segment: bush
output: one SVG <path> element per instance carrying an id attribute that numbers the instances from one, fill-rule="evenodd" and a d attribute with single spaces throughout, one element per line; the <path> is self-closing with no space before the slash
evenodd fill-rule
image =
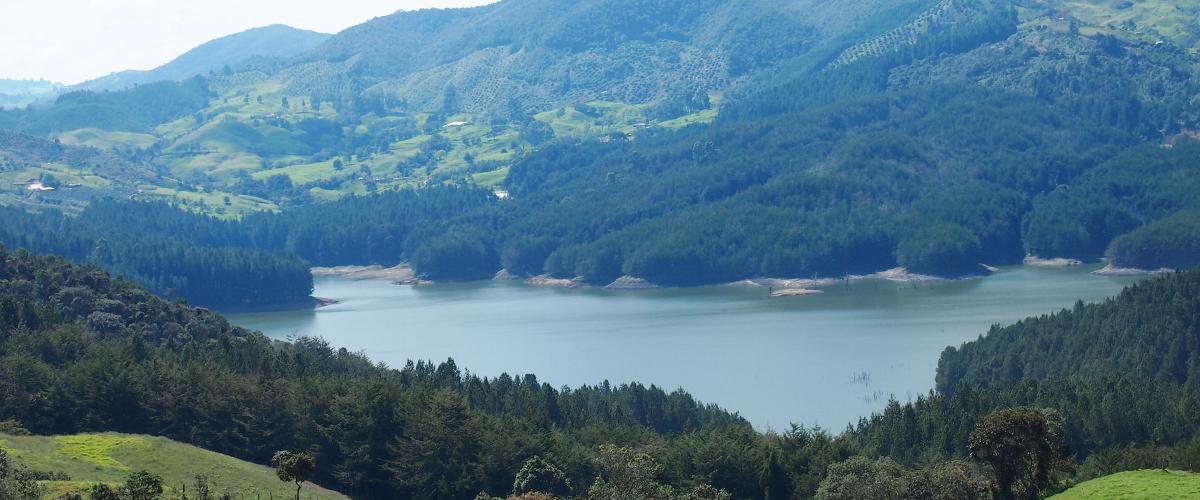
<path id="1" fill-rule="evenodd" d="M 572 494 L 572 489 L 568 483 L 566 474 L 559 468 L 538 456 L 534 456 L 525 462 L 517 474 L 515 479 L 512 494 L 517 495 L 529 493 L 544 493 L 559 496 L 568 496 Z"/>
<path id="2" fill-rule="evenodd" d="M 830 466 L 827 477 L 821 482 L 816 498 L 822 500 L 831 500 L 869 498 L 904 498 L 905 486 L 905 469 L 890 458 L 873 460 L 863 456 L 856 456 L 844 461 Z"/>
<path id="3" fill-rule="evenodd" d="M 35 500 L 41 497 L 44 490 L 33 475 L 24 467 L 12 462 L 6 452 L 0 449 L 0 499 L 9 500 Z"/>
<path id="4" fill-rule="evenodd" d="M 162 497 L 163 491 L 163 479 L 159 476 L 143 470 L 130 474 L 120 492 L 120 497 L 124 500 L 155 500 Z"/>

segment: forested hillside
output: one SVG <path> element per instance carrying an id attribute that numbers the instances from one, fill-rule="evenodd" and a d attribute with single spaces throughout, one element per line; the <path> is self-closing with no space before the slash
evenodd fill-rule
<path id="1" fill-rule="evenodd" d="M 1092 260 L 1107 253 L 1120 265 L 1150 269 L 1165 267 L 1181 269 L 1200 265 L 1200 255 L 1191 250 L 1196 247 L 1196 235 L 1187 231 L 1197 221 L 1192 215 L 1200 203 L 1200 187 L 1195 182 L 1197 169 L 1200 165 L 1200 143 L 1189 141 L 1168 149 L 1151 145 L 1135 148 L 1117 156 L 1076 179 L 1039 198 L 1027 220 L 1025 241 L 1028 252 L 1039 255 L 1058 255 Z"/>
<path id="2" fill-rule="evenodd" d="M 309 266 L 396 264 L 411 256 L 428 241 L 437 241 L 461 219 L 481 216 L 498 202 L 490 191 L 476 188 L 447 187 L 393 192 L 371 197 L 352 197 L 327 204 L 297 208 L 281 213 L 261 213 L 238 220 L 225 220 L 185 211 L 164 203 L 106 199 L 93 201 L 76 215 L 53 209 L 35 213 L 0 206 L 0 243 L 13 247 L 60 255 L 78 263 L 89 262 L 138 283 L 163 296 L 186 299 L 192 304 L 229 311 L 311 306 L 313 283 Z M 464 262 L 497 262 L 496 256 L 486 260 L 454 249 L 440 249 L 436 257 L 447 272 L 464 272 Z M 463 275 L 463 279 L 490 277 L 497 270 L 484 266 L 482 273 Z"/>
<path id="3" fill-rule="evenodd" d="M 1194 271 L 1131 286 L 1118 296 L 1104 303 L 1092 305 L 1077 304 L 1074 309 L 1021 322 L 1006 328 L 995 328 L 980 340 L 943 352 L 938 371 L 938 390 L 950 395 L 960 383 L 980 388 L 1005 386 L 1025 378 L 1046 379 L 1098 378 L 1106 376 L 1128 376 L 1196 388 L 1200 382 L 1200 317 L 1195 314 L 1200 308 L 1200 272 Z"/>
<path id="4" fill-rule="evenodd" d="M 1194 226 L 1197 113 L 1197 58 L 1190 35 L 1176 25 L 1191 3 L 1165 14 L 1144 5 L 1115 6 L 1105 2 L 962 1 L 862 2 L 669 2 L 508 0 L 477 8 L 401 12 L 352 27 L 305 53 L 181 83 L 164 82 L 121 92 L 68 94 L 58 104 L 0 113 L 0 125 L 106 151 L 148 176 L 131 183 L 117 172 L 61 160 L 0 175 L 11 182 L 70 178 L 71 189 L 48 191 L 13 189 L 6 201 L 35 206 L 60 205 L 75 213 L 85 201 L 108 196 L 167 201 L 182 209 L 244 221 L 242 248 L 298 256 L 322 265 L 411 263 L 426 278 L 446 281 L 488 279 L 503 268 L 518 276 L 546 275 L 604 285 L 626 275 L 663 285 L 707 285 L 763 276 L 788 278 L 872 273 L 900 266 L 921 274 L 964 277 L 1032 256 L 1093 260 L 1108 255 L 1118 267 L 1186 268 L 1198 263 Z"/>
<path id="5" fill-rule="evenodd" d="M 40 214 L 29 214 L 14 208 L 0 208 L 0 244 L 63 256 L 75 262 L 89 262 L 141 284 L 160 296 L 185 299 L 195 305 L 233 310 L 285 307 L 309 307 L 314 303 L 311 297 L 313 283 L 309 263 L 286 252 L 258 250 L 245 232 L 232 223 L 181 211 L 163 204 L 125 203 L 102 200 L 93 203 L 78 217 L 51 210 Z"/>
<path id="6" fill-rule="evenodd" d="M 554 148 L 515 166 L 506 184 L 515 201 L 505 212 L 511 222 L 509 246 L 528 236 L 558 239 L 544 258 L 544 271 L 563 277 L 579 276 L 604 284 L 624 273 L 664 284 L 705 284 L 759 276 L 795 276 L 862 274 L 901 265 L 922 273 L 953 275 L 981 272 L 980 263 L 1003 264 L 1021 260 L 1021 224 L 1034 193 L 1050 187 L 1056 177 L 1069 177 L 1086 170 L 1130 138 L 1119 131 L 1078 122 L 1075 127 L 1057 128 L 1061 117 L 1024 98 L 1008 95 L 990 95 L 964 88 L 941 87 L 936 90 L 855 99 L 793 115 L 736 123 L 626 143 Z M 659 263 L 670 258 L 678 265 L 670 270 Z"/>
<path id="7" fill-rule="evenodd" d="M 1188 271 L 1133 285 L 1116 297 L 1103 303 L 1078 306 L 1055 314 L 1025 320 L 1004 328 L 994 328 L 980 339 L 957 348 L 948 347 L 938 363 L 937 391 L 910 404 L 892 403 L 880 414 L 864 420 L 848 436 L 871 453 L 889 456 L 904 463 L 962 455 L 978 417 L 1004 407 L 1053 408 L 1063 419 L 1062 435 L 1072 454 L 1085 463 L 1081 473 L 1093 477 L 1122 470 L 1166 466 L 1196 470 L 1200 465 L 1195 409 L 1200 407 L 1196 370 L 1200 341 L 1197 319 L 1200 271 Z"/>

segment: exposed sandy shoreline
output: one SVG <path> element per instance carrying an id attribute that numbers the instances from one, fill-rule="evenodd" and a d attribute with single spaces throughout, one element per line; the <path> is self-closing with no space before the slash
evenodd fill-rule
<path id="1" fill-rule="evenodd" d="M 852 275 L 845 278 L 797 279 L 779 278 L 754 278 L 726 284 L 720 286 L 762 287 L 769 288 L 771 297 L 793 297 L 815 295 L 823 293 L 819 288 L 833 286 L 844 283 L 868 280 L 882 280 L 898 283 L 927 283 L 945 281 L 950 279 L 939 277 L 912 273 L 903 268 L 896 268 L 867 275 Z M 628 276 L 624 276 L 605 286 L 590 285 L 579 279 L 554 278 L 548 274 L 524 279 L 525 284 L 531 286 L 563 288 L 603 288 L 615 290 L 641 290 L 667 288 L 652 283 L 644 279 Z M 497 274 L 497 279 L 515 279 L 503 270 Z M 996 268 L 985 268 L 991 270 Z"/>
<path id="2" fill-rule="evenodd" d="M 1155 270 L 1148 270 L 1133 268 L 1126 268 L 1118 267 L 1110 263 L 1103 268 L 1092 272 L 1092 274 L 1100 276 L 1141 276 L 1162 274 L 1175 272 L 1175 270 L 1167 268 L 1163 268 Z"/>
<path id="3" fill-rule="evenodd" d="M 872 280 L 880 280 L 907 284 L 940 282 L 952 279 L 909 272 L 906 268 L 899 267 L 867 275 L 851 275 L 841 278 L 796 279 L 776 278 L 758 278 L 744 280 L 728 284 L 727 286 L 767 287 L 771 289 L 771 297 L 789 297 L 815 295 L 823 292 L 814 288 L 834 286 L 845 283 Z M 984 267 L 990 271 L 996 268 Z"/>
<path id="4" fill-rule="evenodd" d="M 556 278 L 549 275 L 542 275 L 540 276 L 530 277 L 524 280 L 525 284 L 532 286 L 562 288 L 578 288 L 588 286 L 580 280 Z"/>
<path id="5" fill-rule="evenodd" d="M 604 288 L 619 290 L 637 290 L 656 289 L 661 287 L 650 282 L 644 279 L 628 276 L 622 276 Z"/>
<path id="6" fill-rule="evenodd" d="M 786 297 L 793 297 L 815 295 L 823 294 L 824 292 L 820 290 L 807 289 L 801 288 L 791 288 L 789 289 L 784 289 L 771 292 L 771 297 L 779 298 Z"/>
<path id="7" fill-rule="evenodd" d="M 919 284 L 978 278 L 1002 269 L 980 263 L 981 274 L 956 278 L 950 278 L 914 273 L 900 267 L 865 275 L 851 275 L 840 278 L 772 278 L 768 277 L 748 279 L 718 286 L 761 287 L 768 288 L 771 297 L 798 297 L 816 295 L 824 293 L 820 288 L 869 280 L 879 280 L 905 284 Z M 432 283 L 417 278 L 411 267 L 405 264 L 389 268 L 378 266 L 354 266 L 318 267 L 310 269 L 314 276 L 337 276 L 352 280 L 386 280 L 403 285 L 418 285 Z M 624 276 L 607 285 L 590 285 L 579 278 L 567 279 L 544 275 L 524 278 L 513 275 L 506 270 L 502 270 L 492 279 L 498 281 L 519 281 L 528 286 L 559 288 L 603 288 L 615 290 L 644 290 L 666 288 L 637 277 Z M 1055 258 L 1048 259 L 1030 256 L 1026 258 L 1023 264 L 1030 267 L 1065 267 L 1082 265 L 1081 261 L 1073 259 Z M 1092 273 L 1103 276 L 1127 276 L 1157 274 L 1173 271 L 1168 269 L 1150 271 L 1137 269 L 1120 268 L 1110 265 Z M 332 300 L 315 298 L 317 308 L 337 303 Z"/>
<path id="8" fill-rule="evenodd" d="M 419 282 L 412 268 L 405 264 L 385 269 L 381 266 L 349 266 L 327 267 L 313 267 L 310 272 L 315 276 L 337 276 L 352 280 L 387 280 L 402 284 L 415 284 Z"/>
<path id="9" fill-rule="evenodd" d="M 1023 261 L 1024 265 L 1032 267 L 1065 267 L 1078 266 L 1083 264 L 1083 262 L 1076 259 L 1062 258 L 1043 258 L 1035 256 L 1028 256 Z"/>

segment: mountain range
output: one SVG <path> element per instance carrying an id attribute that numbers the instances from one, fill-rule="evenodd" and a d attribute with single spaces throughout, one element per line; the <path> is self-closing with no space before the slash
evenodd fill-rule
<path id="1" fill-rule="evenodd" d="M 304 233 L 335 220 L 364 216 L 362 231 L 377 232 L 370 214 L 397 213 L 385 191 L 447 187 L 498 193 L 506 201 L 465 208 L 456 196 L 430 196 L 456 205 L 390 226 L 406 232 L 333 253 L 319 235 L 266 248 L 325 263 L 393 264 L 411 261 L 427 279 L 485 279 L 500 270 L 604 285 L 624 276 L 664 285 L 700 285 L 766 276 L 797 277 L 866 274 L 894 267 L 941 276 L 969 275 L 1030 257 L 1111 258 L 1116 266 L 1181 267 L 1196 259 L 1162 247 L 1195 248 L 1191 228 L 1170 223 L 1200 208 L 1193 189 L 1192 138 L 1200 136 L 1197 29 L 1200 2 L 1005 0 L 643 2 L 638 0 L 507 0 L 480 7 L 402 12 L 377 18 L 329 37 L 304 33 L 309 49 L 235 61 L 262 35 L 302 36 L 283 27 L 212 42 L 179 59 L 197 67 L 226 60 L 230 70 L 105 93 L 77 89 L 48 104 L 0 113 L 0 127 L 67 146 L 96 148 L 143 167 L 136 178 L 73 162 L 9 165 L 0 178 L 18 183 L 48 175 L 77 187 L 75 192 L 0 191 L 5 202 L 83 211 L 89 199 L 116 194 L 231 219 L 275 211 L 313 215 L 288 219 Z M 365 197 L 363 203 L 327 204 L 351 195 Z"/>
<path id="2" fill-rule="evenodd" d="M 908 17 L 930 2 L 914 1 L 711 0 L 646 2 L 635 0 L 605 0 L 582 2 L 559 0 L 504 1 L 471 9 L 435 10 L 396 13 L 346 30 L 315 49 L 298 57 L 275 77 L 296 92 L 330 99 L 360 96 L 405 104 L 407 109 L 431 111 L 445 105 L 447 89 L 454 89 L 454 110 L 475 113 L 505 111 L 510 104 L 534 113 L 569 104 L 602 100 L 639 104 L 659 100 L 671 100 L 738 88 L 763 77 L 763 73 L 826 57 L 841 43 L 879 28 L 886 19 Z"/>
<path id="3" fill-rule="evenodd" d="M 328 39 L 331 35 L 280 25 L 272 25 L 248 30 L 212 40 L 194 48 L 165 64 L 150 70 L 127 70 L 73 85 L 68 85 L 42 80 L 0 80 L 0 109 L 22 107 L 30 104 L 51 102 L 62 93 L 77 91 L 119 91 L 145 84 L 167 81 L 182 81 L 193 77 L 221 73 L 231 73 L 237 68 L 275 58 L 288 58 L 312 49 Z"/>

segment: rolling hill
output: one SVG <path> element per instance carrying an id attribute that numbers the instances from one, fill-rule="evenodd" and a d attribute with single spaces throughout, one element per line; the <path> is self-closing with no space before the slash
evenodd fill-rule
<path id="1" fill-rule="evenodd" d="M 54 142 L 16 132 L 0 131 L 0 195 L 0 205 L 53 206 L 76 210 L 98 196 L 116 196 L 133 194 L 141 184 L 159 181 L 159 177 L 153 170 L 109 151 Z M 41 191 L 29 188 L 34 182 L 55 188 L 55 191 Z"/>
<path id="2" fill-rule="evenodd" d="M 113 433 L 95 433 L 57 436 L 0 435 L 0 448 L 34 471 L 65 474 L 69 479 L 43 481 L 48 496 L 56 498 L 62 494 L 73 491 L 86 491 L 94 483 L 121 484 L 133 471 L 144 470 L 163 477 L 164 489 L 178 493 L 194 489 L 196 476 L 201 475 L 207 479 L 213 494 L 252 498 L 279 496 L 284 499 L 295 495 L 295 485 L 279 481 L 273 468 L 248 462 L 161 437 Z M 343 499 L 348 497 L 310 483 L 304 485 L 301 496 L 305 499 Z"/>
<path id="3" fill-rule="evenodd" d="M 1183 499 L 1200 497 L 1200 474 L 1176 471 L 1158 470 L 1141 470 L 1123 472 L 1084 482 L 1062 493 L 1049 497 L 1049 500 L 1109 499 L 1136 500 Z"/>

